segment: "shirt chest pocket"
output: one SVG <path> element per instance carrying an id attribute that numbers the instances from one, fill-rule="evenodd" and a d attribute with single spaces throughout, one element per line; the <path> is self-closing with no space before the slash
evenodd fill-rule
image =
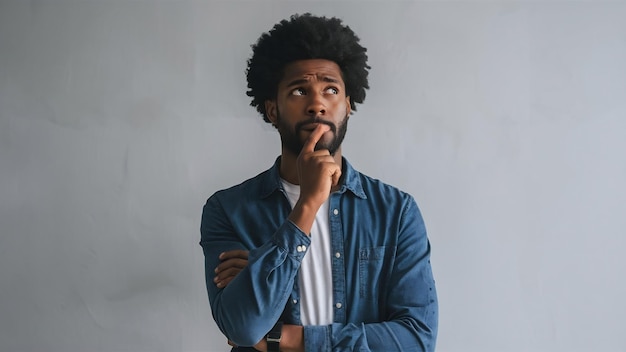
<path id="1" fill-rule="evenodd" d="M 384 290 L 389 279 L 390 269 L 393 265 L 392 261 L 392 257 L 395 247 L 390 247 L 382 246 L 380 247 L 363 248 L 359 250 L 359 277 L 360 297 L 369 300 L 377 300 Z"/>

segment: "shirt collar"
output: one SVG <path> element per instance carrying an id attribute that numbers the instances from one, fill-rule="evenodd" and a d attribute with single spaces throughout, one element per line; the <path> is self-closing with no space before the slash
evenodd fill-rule
<path id="1" fill-rule="evenodd" d="M 363 199 L 367 199 L 361 183 L 360 173 L 353 168 L 346 158 L 342 157 L 342 184 L 338 191 L 340 193 L 344 193 L 348 190 L 358 197 Z M 281 157 L 279 156 L 272 167 L 263 174 L 263 179 L 261 183 L 262 184 L 260 194 L 261 198 L 265 198 L 277 190 L 282 190 L 282 184 L 279 172 L 280 166 L 280 161 Z"/>

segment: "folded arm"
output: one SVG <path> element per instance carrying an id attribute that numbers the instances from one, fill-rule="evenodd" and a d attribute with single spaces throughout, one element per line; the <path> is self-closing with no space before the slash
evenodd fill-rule
<path id="1" fill-rule="evenodd" d="M 201 244 L 205 257 L 205 266 L 206 284 L 213 316 L 218 326 L 228 339 L 241 346 L 253 346 L 259 342 L 278 320 L 289 297 L 303 257 L 305 252 L 296 250 L 302 245 L 309 246 L 311 240 L 288 219 L 271 235 L 271 239 L 258 248 L 249 248 L 235 232 L 217 197 L 211 197 L 204 208 L 201 229 Z M 215 282 L 215 270 L 220 264 L 219 255 L 230 250 L 249 250 L 248 263 L 226 287 L 218 287 Z"/>
<path id="2" fill-rule="evenodd" d="M 423 220 L 414 199 L 408 195 L 402 211 L 398 239 L 392 273 L 385 292 L 381 292 L 384 315 L 379 322 L 360 322 L 345 324 L 335 324 L 324 326 L 304 326 L 305 351 L 397 351 L 432 352 L 435 348 L 438 324 L 438 303 L 430 261 L 430 247 Z"/>
<path id="3" fill-rule="evenodd" d="M 323 326 L 286 326 L 283 330 L 284 350 L 307 351 L 434 351 L 438 322 L 438 304 L 430 262 L 430 248 L 421 216 L 414 202 L 411 198 L 405 207 L 402 221 L 402 225 L 395 263 L 387 297 L 387 307 L 388 315 L 382 322 L 368 323 L 335 324 Z M 222 271 L 235 274 L 246 264 L 241 261 L 227 260 L 220 264 Z M 242 257 L 241 253 L 234 251 L 227 253 L 226 258 Z"/>

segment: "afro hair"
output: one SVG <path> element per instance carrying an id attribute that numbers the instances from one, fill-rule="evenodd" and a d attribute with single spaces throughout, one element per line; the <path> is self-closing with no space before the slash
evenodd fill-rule
<path id="1" fill-rule="evenodd" d="M 340 68 L 346 88 L 346 95 L 350 97 L 351 110 L 356 111 L 355 103 L 363 103 L 368 88 L 368 78 L 367 49 L 359 44 L 359 39 L 349 27 L 343 25 L 341 20 L 337 18 L 318 17 L 308 13 L 300 15 L 295 14 L 288 20 L 283 20 L 261 36 L 256 44 L 252 46 L 253 52 L 252 57 L 248 60 L 246 73 L 248 85 L 247 95 L 252 98 L 250 105 L 255 108 L 263 117 L 266 122 L 270 122 L 267 116 L 265 108 L 265 101 L 276 99 L 278 85 L 283 75 L 285 66 L 294 61 L 312 59 L 325 59 L 335 62 Z"/>

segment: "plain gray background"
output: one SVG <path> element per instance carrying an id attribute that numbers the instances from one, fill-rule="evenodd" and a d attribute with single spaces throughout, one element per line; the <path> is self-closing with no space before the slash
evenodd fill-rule
<path id="1" fill-rule="evenodd" d="M 279 152 L 279 135 L 248 105 L 244 72 L 251 44 L 278 21 L 298 11 L 340 17 L 356 31 L 369 51 L 371 88 L 365 102 L 352 117 L 343 152 L 357 169 L 412 193 L 420 204 L 433 246 L 432 261 L 441 302 L 439 352 L 588 351 L 626 351 L 626 262 L 624 255 L 626 244 L 626 3 L 622 1 L 293 2 L 279 1 L 0 1 L 0 352 L 227 351 L 226 341 L 212 321 L 204 284 L 203 254 L 198 244 L 201 207 L 213 192 L 248 178 L 270 166 Z"/>

